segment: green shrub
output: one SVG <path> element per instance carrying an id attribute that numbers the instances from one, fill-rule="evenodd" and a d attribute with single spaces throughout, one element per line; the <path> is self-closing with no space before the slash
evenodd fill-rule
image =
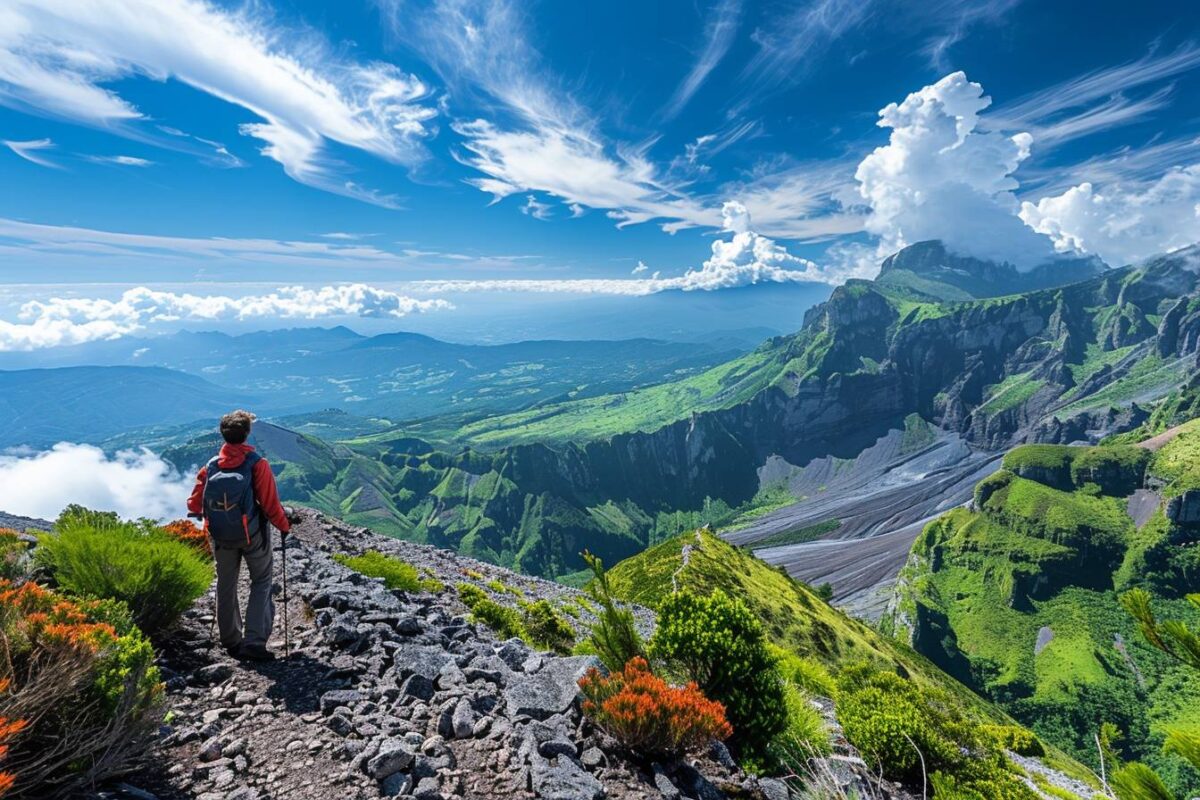
<path id="1" fill-rule="evenodd" d="M 636 628 L 634 616 L 628 608 L 618 603 L 613 594 L 601 559 L 585 551 L 582 556 L 594 575 L 594 579 L 587 589 L 600 608 L 598 611 L 581 597 L 576 602 L 596 615 L 596 620 L 590 631 L 589 642 L 596 655 L 610 672 L 621 671 L 633 658 L 646 658 L 646 648 Z"/>
<path id="2" fill-rule="evenodd" d="M 535 646 L 563 655 L 569 654 L 575 644 L 575 631 L 551 605 L 548 600 L 542 599 L 525 605 L 522 612 L 522 624 L 530 640 Z"/>
<path id="3" fill-rule="evenodd" d="M 706 696 L 723 704 L 734 731 L 731 743 L 735 749 L 751 758 L 764 758 L 773 738 L 784 730 L 788 722 L 784 684 L 775 659 L 767 647 L 761 626 L 743 603 L 718 590 L 703 598 L 687 591 L 669 596 L 659 608 L 657 629 L 650 643 L 651 655 L 685 678 L 696 682 Z"/>
<path id="4" fill-rule="evenodd" d="M 515 638 L 527 639 L 528 635 L 522 624 L 520 614 L 514 609 L 502 605 L 494 601 L 480 587 L 467 583 L 459 583 L 458 590 L 460 598 L 471 611 L 473 621 L 491 628 L 499 636 L 504 639 Z"/>
<path id="5" fill-rule="evenodd" d="M 51 533 L 40 535 L 34 558 L 59 587 L 79 597 L 120 600 L 129 608 L 137 626 L 152 637 L 171 625 L 209 586 L 213 577 L 213 565 L 191 548 L 149 523 L 122 522 L 115 514 L 95 512 L 73 506 L 62 513 Z"/>
<path id="6" fill-rule="evenodd" d="M 785 686 L 785 700 L 787 712 L 787 726 L 772 742 L 771 749 L 774 762 L 785 764 L 795 764 L 794 771 L 798 771 L 807 759 L 815 755 L 828 754 L 831 750 L 829 731 L 821 714 L 813 705 L 807 692 L 788 682 Z"/>
<path id="7" fill-rule="evenodd" d="M 838 716 L 848 740 L 886 777 L 917 787 L 927 775 L 935 790 L 935 797 L 989 800 L 1034 800 L 1037 796 L 1018 777 L 1007 760 L 994 733 L 964 715 L 960 701 L 940 690 L 921 688 L 891 672 L 878 670 L 866 664 L 849 665 L 838 678 Z"/>
<path id="8" fill-rule="evenodd" d="M 343 554 L 334 554 L 334 560 L 355 571 L 370 577 L 382 578 L 387 589 L 414 593 L 424 591 L 436 594 L 444 589 L 444 584 L 432 578 L 422 578 L 416 567 L 398 558 L 373 550 L 369 550 L 358 556 L 351 556 Z"/>
<path id="9" fill-rule="evenodd" d="M 1027 729 L 1012 725 L 988 725 L 983 728 L 985 734 L 989 735 L 1002 747 L 1023 756 L 1041 757 L 1046 753 L 1044 747 L 1036 735 Z"/>
<path id="10" fill-rule="evenodd" d="M 836 693 L 836 682 L 824 665 L 812 659 L 799 656 L 790 651 L 771 645 L 770 650 L 778 661 L 780 671 L 785 679 L 811 695 L 833 699 Z"/>
<path id="11" fill-rule="evenodd" d="M 1112 790 L 1120 800 L 1175 800 L 1174 796 L 1155 772 L 1147 766 L 1135 762 L 1122 767 L 1113 774 L 1110 782 Z"/>
<path id="12" fill-rule="evenodd" d="M 0 527 L 0 579 L 13 580 L 24 576 L 27 567 L 28 553 L 29 549 L 27 543 L 21 540 L 17 531 Z"/>
<path id="13" fill-rule="evenodd" d="M 457 586 L 457 591 L 461 600 L 468 608 L 472 608 L 479 602 L 489 599 L 487 593 L 476 585 L 465 582 L 460 582 Z"/>

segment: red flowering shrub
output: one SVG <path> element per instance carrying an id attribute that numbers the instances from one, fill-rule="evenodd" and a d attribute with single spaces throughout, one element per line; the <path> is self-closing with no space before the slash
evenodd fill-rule
<path id="1" fill-rule="evenodd" d="M 30 582 L 17 586 L 0 579 L 0 761 L 0 795 L 19 797 L 69 796 L 76 789 L 119 772 L 144 751 L 155 726 L 154 709 L 162 693 L 152 650 L 144 636 L 132 623 L 125 606 L 111 601 L 74 601 Z"/>
<path id="2" fill-rule="evenodd" d="M 700 749 L 713 740 L 723 740 L 733 734 L 723 706 L 704 697 L 694 682 L 682 687 L 674 687 L 652 674 L 644 657 L 635 657 L 628 662 L 622 671 L 605 676 L 593 668 L 579 683 L 585 699 L 583 710 L 595 723 L 630 750 L 647 757 L 672 758 Z"/>
<path id="3" fill-rule="evenodd" d="M 211 557 L 212 553 L 210 538 L 203 529 L 186 519 L 179 519 L 164 525 L 162 529 L 174 538 Z"/>

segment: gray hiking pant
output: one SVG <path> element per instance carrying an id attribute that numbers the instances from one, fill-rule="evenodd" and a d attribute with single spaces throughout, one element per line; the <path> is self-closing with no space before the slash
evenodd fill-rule
<path id="1" fill-rule="evenodd" d="M 225 647 L 237 646 L 243 642 L 266 645 L 273 629 L 274 607 L 272 596 L 272 553 L 270 532 L 268 528 L 252 534 L 250 544 L 238 547 L 214 547 L 217 581 L 217 620 L 220 642 Z M 242 559 L 246 562 L 250 583 L 249 599 L 247 605 L 244 631 L 238 596 L 239 577 Z"/>

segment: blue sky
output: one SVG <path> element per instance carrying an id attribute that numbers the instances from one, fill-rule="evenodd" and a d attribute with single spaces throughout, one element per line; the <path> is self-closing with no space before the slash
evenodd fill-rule
<path id="1" fill-rule="evenodd" d="M 1200 45 L 1195 4 L 992 0 L 631 3 L 383 0 L 234 4 L 176 0 L 11 0 L 0 13 L 0 276 L 0 348 L 26 349 L 154 330 L 156 326 L 363 318 L 414 327 L 417 317 L 480 313 L 502 295 L 506 306 L 617 296 L 636 314 L 647 294 L 729 291 L 763 283 L 813 287 L 871 275 L 881 257 L 912 241 L 941 237 L 960 250 L 1031 266 L 1059 253 L 1089 252 L 1117 265 L 1200 239 Z M 226 301 L 248 296 L 253 315 Z"/>

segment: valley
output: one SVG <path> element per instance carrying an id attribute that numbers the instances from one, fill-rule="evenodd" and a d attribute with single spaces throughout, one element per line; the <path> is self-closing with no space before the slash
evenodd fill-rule
<path id="1" fill-rule="evenodd" d="M 585 546 L 609 560 L 626 557 L 684 530 L 706 524 L 812 585 L 831 583 L 835 602 L 871 619 L 882 613 L 893 579 L 925 522 L 970 499 L 972 486 L 993 471 L 1006 448 L 1024 441 L 1091 442 L 1144 424 L 1158 403 L 1190 379 L 1200 347 L 1200 305 L 1190 249 L 1121 269 L 1094 272 L 1074 283 L 995 297 L 997 268 L 964 258 L 944 266 L 945 250 L 923 244 L 902 252 L 876 282 L 851 281 L 806 314 L 803 328 L 794 335 L 771 338 L 750 352 L 678 380 L 579 398 L 535 403 L 525 410 L 465 417 L 453 412 L 410 423 L 338 411 L 285 416 L 261 444 L 277 467 L 284 497 L 399 536 L 448 548 L 535 574 L 566 579 L 584 568 L 578 554 Z M 200 463 L 216 441 L 187 426 L 154 433 L 153 446 L 181 471 Z M 108 442 L 129 446 L 128 435 Z"/>

